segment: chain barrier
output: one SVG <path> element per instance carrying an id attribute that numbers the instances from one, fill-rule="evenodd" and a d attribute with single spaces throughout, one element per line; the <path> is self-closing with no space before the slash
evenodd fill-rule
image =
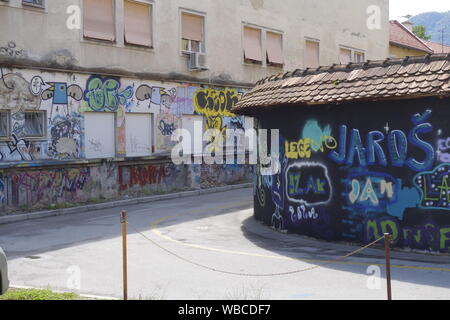
<path id="1" fill-rule="evenodd" d="M 287 272 L 275 273 L 260 274 L 252 273 L 244 273 L 228 271 L 222 270 L 204 265 L 183 257 L 176 253 L 164 247 L 144 234 L 135 227 L 128 222 L 125 223 L 128 225 L 137 233 L 157 247 L 171 255 L 183 261 L 201 268 L 211 271 L 229 275 L 251 277 L 265 277 L 284 276 L 289 275 L 296 274 L 328 266 L 336 263 L 346 259 L 374 245 L 385 238 L 384 236 L 344 256 L 331 260 L 327 261 L 323 264 L 319 264 L 315 266 L 297 270 Z"/>

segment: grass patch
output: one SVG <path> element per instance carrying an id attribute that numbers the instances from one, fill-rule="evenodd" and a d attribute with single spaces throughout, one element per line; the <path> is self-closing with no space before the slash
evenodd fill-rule
<path id="1" fill-rule="evenodd" d="M 12 288 L 7 291 L 4 295 L 0 295 L 0 300 L 86 300 L 78 295 L 74 293 L 56 293 L 50 290 L 36 289 L 16 289 Z"/>

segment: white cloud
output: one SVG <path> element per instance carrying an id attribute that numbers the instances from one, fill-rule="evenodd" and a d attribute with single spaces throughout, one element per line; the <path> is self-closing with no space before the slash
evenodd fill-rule
<path id="1" fill-rule="evenodd" d="M 390 0 L 390 19 L 405 20 L 402 16 L 411 15 L 416 15 L 421 13 L 433 11 L 442 12 L 450 11 L 450 1 L 444 0 Z"/>

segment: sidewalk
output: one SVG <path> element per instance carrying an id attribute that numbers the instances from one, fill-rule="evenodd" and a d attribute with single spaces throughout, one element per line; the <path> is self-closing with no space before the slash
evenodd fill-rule
<path id="1" fill-rule="evenodd" d="M 27 213 L 18 213 L 4 216 L 0 216 L 0 225 L 35 219 L 72 214 L 80 213 L 88 211 L 92 211 L 126 206 L 165 200 L 188 197 L 206 194 L 216 193 L 238 189 L 248 188 L 252 187 L 253 183 L 244 183 L 246 184 L 231 185 L 220 187 L 205 189 L 174 193 L 129 199 L 110 201 L 98 204 L 82 205 L 70 208 L 57 209 L 53 210 L 42 211 Z"/>

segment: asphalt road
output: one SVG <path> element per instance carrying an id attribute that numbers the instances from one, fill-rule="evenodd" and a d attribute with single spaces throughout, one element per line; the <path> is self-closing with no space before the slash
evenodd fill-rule
<path id="1" fill-rule="evenodd" d="M 243 299 L 386 299 L 383 250 L 369 249 L 342 262 L 294 274 L 279 276 L 268 275 L 310 268 L 344 255 L 358 248 L 350 245 L 330 243 L 277 232 L 260 224 L 252 218 L 252 189 L 240 189 L 226 192 L 132 206 L 22 222 L 0 226 L 0 244 L 8 254 L 11 285 L 45 288 L 120 298 L 122 293 L 122 264 L 120 210 L 125 209 L 129 212 L 128 241 L 128 271 L 129 297 L 136 299 L 238 300 Z M 392 286 L 394 299 L 450 299 L 450 257 L 398 252 L 393 252 Z M 259 274 L 264 276 L 240 276 L 229 273 Z"/>

